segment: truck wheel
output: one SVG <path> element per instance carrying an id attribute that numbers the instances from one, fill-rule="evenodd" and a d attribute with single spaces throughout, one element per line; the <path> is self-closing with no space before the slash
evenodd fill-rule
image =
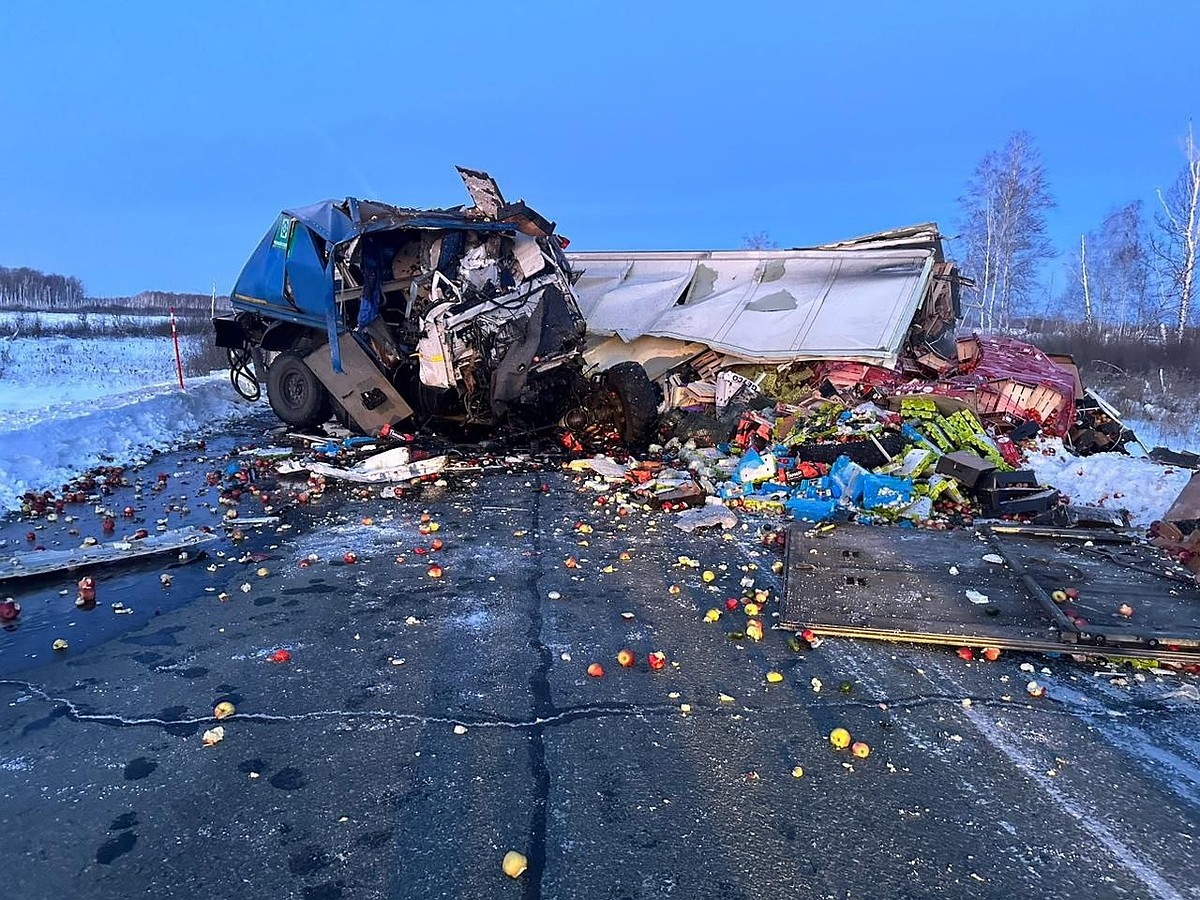
<path id="1" fill-rule="evenodd" d="M 329 419 L 332 412 L 330 397 L 318 378 L 304 362 L 302 356 L 294 351 L 284 351 L 273 361 L 267 372 L 268 399 L 273 410 L 282 421 L 296 428 L 310 428 L 320 425 Z"/>
<path id="2" fill-rule="evenodd" d="M 646 446 L 653 437 L 654 427 L 658 420 L 659 390 L 650 380 L 641 364 L 631 361 L 618 364 L 603 373 L 604 386 L 616 397 L 616 428 L 627 446 L 637 448 Z"/>

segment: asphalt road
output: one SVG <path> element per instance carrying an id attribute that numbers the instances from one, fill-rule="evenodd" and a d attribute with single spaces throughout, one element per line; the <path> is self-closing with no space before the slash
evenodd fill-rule
<path id="1" fill-rule="evenodd" d="M 704 611 L 744 592 L 743 577 L 772 592 L 763 616 L 769 625 L 780 585 L 750 518 L 732 536 L 683 534 L 662 514 L 635 510 L 623 518 L 565 472 L 500 471 L 396 501 L 336 487 L 309 508 L 283 513 L 289 527 L 218 544 L 211 559 L 180 568 L 170 588 L 159 585 L 164 562 L 103 576 L 94 621 L 75 614 L 71 576 L 22 590 L 27 611 L 16 631 L 0 633 L 0 836 L 6 897 L 537 898 L 965 897 L 1200 898 L 1200 712 L 1195 678 L 1008 654 L 995 663 L 964 662 L 950 651 L 833 640 L 793 653 L 784 632 L 769 629 L 761 643 L 728 638 L 745 623 L 740 611 L 705 624 Z M 220 442 L 158 461 L 145 472 L 171 471 L 163 497 L 144 492 L 138 516 L 153 521 L 166 497 L 188 496 L 194 521 L 223 514 L 202 476 L 237 444 L 265 442 L 258 420 Z M 872 748 L 866 760 L 832 749 L 826 735 L 840 725 Z M 217 701 L 236 704 L 220 744 L 202 746 Z M 526 854 L 530 868 L 515 881 L 501 873 L 501 858 L 511 848 Z M 1048 685 L 1048 696 L 1034 701 L 1024 690 L 1031 677 Z M 623 646 L 636 652 L 637 666 L 624 671 L 614 657 Z M 645 658 L 658 649 L 670 660 L 663 671 L 649 672 Z M 60 631 L 72 639 L 65 655 L 48 651 Z M 136 608 L 136 615 L 113 617 L 114 597 Z M 27 524 L 10 521 L 6 540 L 18 544 Z M 596 660 L 606 668 L 602 679 L 585 673 Z M 422 513 L 440 528 L 422 535 Z M 444 549 L 418 555 L 438 536 Z M 267 661 L 281 647 L 291 661 Z M 428 575 L 436 557 L 444 577 Z"/>

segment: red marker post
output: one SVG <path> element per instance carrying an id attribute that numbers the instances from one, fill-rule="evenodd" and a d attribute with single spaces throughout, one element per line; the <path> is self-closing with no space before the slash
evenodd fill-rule
<path id="1" fill-rule="evenodd" d="M 180 349 L 176 325 L 175 308 L 170 306 L 170 322 L 177 367 L 177 373 L 180 389 L 185 391 Z"/>

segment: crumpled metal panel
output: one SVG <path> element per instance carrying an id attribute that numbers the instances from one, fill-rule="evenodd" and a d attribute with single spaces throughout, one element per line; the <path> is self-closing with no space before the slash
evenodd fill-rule
<path id="1" fill-rule="evenodd" d="M 702 252 L 609 252 L 568 254 L 573 265 L 584 272 L 574 287 L 591 332 L 618 335 L 629 342 L 644 334 L 698 342 L 751 361 L 780 362 L 798 359 L 850 359 L 887 366 L 896 364 L 906 334 L 929 284 L 935 254 L 927 249 L 898 250 L 811 250 Z"/>

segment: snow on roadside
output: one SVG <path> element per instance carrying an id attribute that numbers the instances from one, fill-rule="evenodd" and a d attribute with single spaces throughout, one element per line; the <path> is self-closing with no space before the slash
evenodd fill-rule
<path id="1" fill-rule="evenodd" d="M 1162 517 L 1190 479 L 1191 470 L 1161 465 L 1145 458 L 1137 458 L 1117 453 L 1101 453 L 1079 458 L 1064 449 L 1060 439 L 1040 441 L 1041 452 L 1031 451 L 1027 456 L 1025 468 L 1034 470 L 1040 484 L 1053 486 L 1067 495 L 1074 504 L 1090 505 L 1129 510 L 1133 524 L 1143 527 Z"/>
<path id="2" fill-rule="evenodd" d="M 130 465 L 148 458 L 152 450 L 167 450 L 183 442 L 214 434 L 232 421 L 262 409 L 263 401 L 253 405 L 237 398 L 224 372 L 189 380 L 185 393 L 172 383 L 151 385 L 85 401 L 70 401 L 36 410 L 0 410 L 0 511 L 19 510 L 24 492 L 56 489 L 76 476 L 102 465 Z"/>

